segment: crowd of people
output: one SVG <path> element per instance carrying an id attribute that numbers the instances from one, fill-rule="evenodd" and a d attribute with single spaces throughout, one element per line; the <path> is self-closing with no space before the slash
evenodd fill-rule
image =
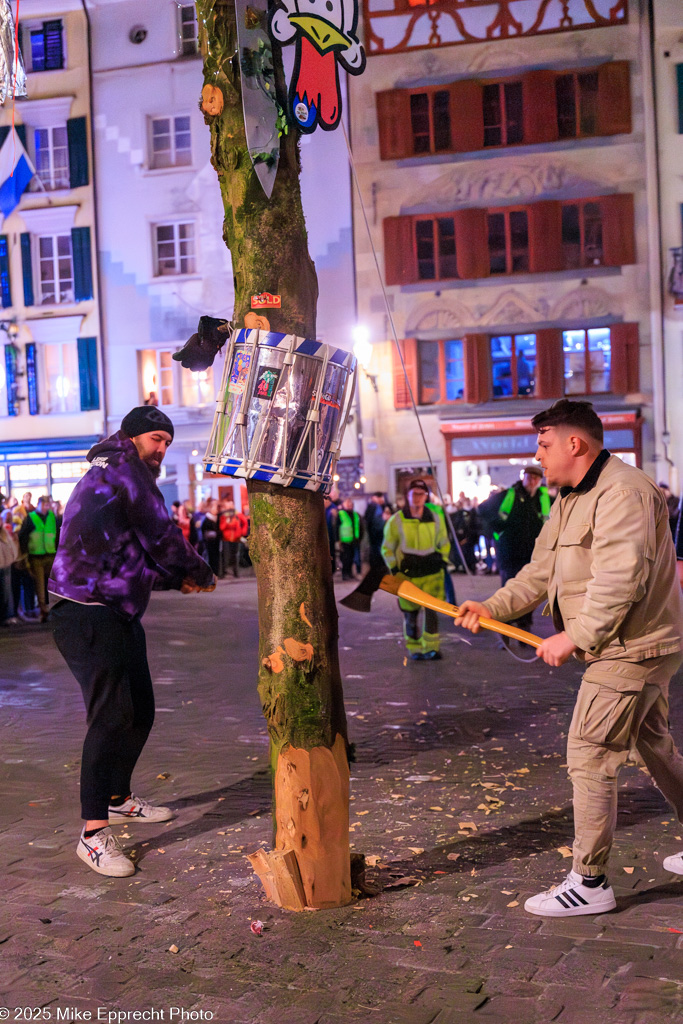
<path id="1" fill-rule="evenodd" d="M 185 538 L 208 563 L 216 577 L 223 578 L 230 573 L 237 579 L 240 569 L 250 567 L 249 547 L 250 518 L 245 512 L 237 511 L 232 499 L 218 499 L 210 498 L 199 503 L 195 511 L 188 502 L 174 501 L 172 505 L 172 519 L 180 528 Z"/>
<path id="2" fill-rule="evenodd" d="M 52 500 L 49 495 L 40 495 L 34 506 L 32 492 L 25 492 L 20 500 L 0 494 L 0 626 L 14 626 L 21 622 L 33 623 L 47 621 L 49 601 L 47 584 L 57 548 L 62 518 L 61 504 Z"/>

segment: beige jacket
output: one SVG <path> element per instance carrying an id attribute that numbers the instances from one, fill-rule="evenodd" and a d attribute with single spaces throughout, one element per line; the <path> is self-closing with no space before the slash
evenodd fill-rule
<path id="1" fill-rule="evenodd" d="M 506 621 L 531 610 L 548 598 L 547 614 L 552 614 L 557 631 L 564 630 L 579 649 L 576 657 L 587 662 L 614 660 L 637 662 L 683 650 L 683 602 L 676 570 L 676 556 L 669 526 L 667 505 L 662 493 L 645 473 L 628 465 L 616 456 L 609 456 L 594 486 L 584 493 L 573 492 L 554 501 L 550 517 L 537 538 L 531 562 L 484 604 L 492 617 Z"/>

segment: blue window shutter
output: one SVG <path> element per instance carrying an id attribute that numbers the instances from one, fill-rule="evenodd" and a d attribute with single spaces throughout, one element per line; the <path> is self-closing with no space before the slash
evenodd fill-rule
<path id="1" fill-rule="evenodd" d="M 8 246 L 8 236 L 2 235 L 0 238 L 0 292 L 2 307 L 5 308 L 12 306 L 12 300 L 10 282 L 9 253 Z"/>
<path id="2" fill-rule="evenodd" d="M 71 189 L 89 184 L 88 172 L 87 123 L 86 116 L 67 119 L 67 129 L 70 185 Z"/>
<path id="3" fill-rule="evenodd" d="M 677 87 L 678 113 L 678 133 L 683 135 L 683 64 L 676 64 Z"/>
<path id="4" fill-rule="evenodd" d="M 27 138 L 27 128 L 25 124 L 17 124 L 15 127 L 17 134 L 21 141 L 28 153 Z M 4 125 L 0 127 L 0 146 L 2 145 L 9 134 L 12 127 Z"/>
<path id="5" fill-rule="evenodd" d="M 32 342 L 25 345 L 26 361 L 26 372 L 28 395 L 29 415 L 36 415 L 39 413 L 38 390 L 37 367 L 37 345 Z"/>
<path id="6" fill-rule="evenodd" d="M 19 416 L 19 401 L 17 395 L 18 386 L 17 381 L 17 366 L 18 350 L 14 344 L 5 344 L 4 349 L 6 376 L 7 402 L 8 416 Z"/>
<path id="7" fill-rule="evenodd" d="M 33 276 L 32 271 L 31 246 L 31 238 L 29 233 L 22 233 L 20 237 L 21 243 L 21 249 L 23 280 L 24 300 L 25 306 L 34 306 Z"/>
<path id="8" fill-rule="evenodd" d="M 4 125 L 0 127 L 0 146 L 3 144 L 8 135 L 10 131 L 10 126 Z"/>
<path id="9" fill-rule="evenodd" d="M 63 41 L 62 36 L 63 28 L 61 19 L 47 21 L 43 23 L 44 46 L 44 63 L 45 70 L 57 70 L 64 68 L 63 51 Z"/>
<path id="10" fill-rule="evenodd" d="M 74 277 L 74 295 L 75 301 L 85 301 L 93 298 L 93 284 L 91 254 L 90 227 L 78 227 L 71 230 Z"/>
<path id="11" fill-rule="evenodd" d="M 97 339 L 93 337 L 77 338 L 81 411 L 100 409 L 98 373 Z"/>

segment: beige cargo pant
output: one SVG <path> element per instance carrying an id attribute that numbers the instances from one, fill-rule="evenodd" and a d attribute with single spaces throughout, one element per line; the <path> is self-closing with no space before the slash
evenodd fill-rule
<path id="1" fill-rule="evenodd" d="M 581 684 L 568 736 L 568 771 L 573 787 L 575 838 L 573 846 L 573 869 L 584 876 L 598 876 L 604 872 L 612 845 L 617 815 L 617 776 L 633 747 L 640 755 L 656 784 L 678 815 L 679 820 L 683 820 L 683 758 L 675 746 L 668 724 L 668 683 L 683 660 L 683 654 L 678 653 L 637 662 L 601 661 L 588 665 Z"/>

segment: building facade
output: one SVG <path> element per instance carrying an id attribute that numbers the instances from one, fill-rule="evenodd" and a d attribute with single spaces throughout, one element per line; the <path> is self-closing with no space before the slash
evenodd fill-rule
<path id="1" fill-rule="evenodd" d="M 0 229 L 0 276 L 2 309 L 0 333 L 0 491 L 17 496 L 31 490 L 34 502 L 44 492 L 64 501 L 85 468 L 84 457 L 91 444 L 102 435 L 105 419 L 102 367 L 102 342 L 95 257 L 97 243 L 91 141 L 88 26 L 82 5 L 74 0 L 23 0 L 20 10 L 19 37 L 28 79 L 28 98 L 16 98 L 13 118 L 17 135 L 38 172 Z M 12 144 L 12 97 L 0 108 L 0 142 Z"/>
<path id="2" fill-rule="evenodd" d="M 658 212 L 657 142 L 651 68 L 654 60 L 647 3 L 556 4 L 440 0 L 433 4 L 364 0 L 364 31 L 368 60 L 366 74 L 350 82 L 354 156 L 370 232 L 357 205 L 354 218 L 359 319 L 373 342 L 361 380 L 364 458 L 368 489 L 400 490 L 401 481 L 417 470 L 435 472 L 444 491 L 486 494 L 491 483 L 508 485 L 536 451 L 530 418 L 560 396 L 590 399 L 604 420 L 607 446 L 654 475 L 668 472 L 661 405 L 663 326 L 652 296 L 662 292 L 662 246 L 656 228 Z M 431 454 L 427 456 L 412 406 L 414 397 Z M 384 271 L 386 302 L 374 266 L 375 252 Z"/>

